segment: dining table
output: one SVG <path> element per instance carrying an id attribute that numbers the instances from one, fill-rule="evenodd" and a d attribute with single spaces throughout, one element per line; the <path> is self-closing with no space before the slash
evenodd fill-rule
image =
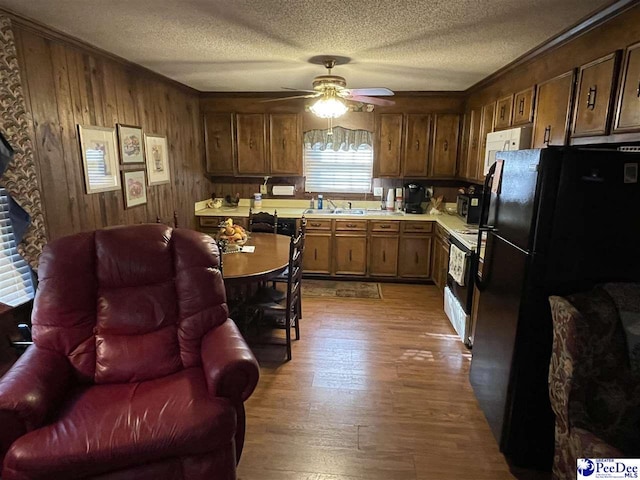
<path id="1" fill-rule="evenodd" d="M 268 233 L 251 233 L 247 241 L 240 251 L 224 253 L 222 258 L 223 266 L 223 275 L 225 283 L 234 285 L 241 284 L 247 284 L 265 281 L 278 275 L 287 269 L 289 260 L 290 236 Z M 245 247 L 255 247 L 251 253 L 247 252 Z"/>

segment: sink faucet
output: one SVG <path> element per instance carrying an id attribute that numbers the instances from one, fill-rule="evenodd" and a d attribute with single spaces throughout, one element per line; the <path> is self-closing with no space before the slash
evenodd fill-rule
<path id="1" fill-rule="evenodd" d="M 327 203 L 328 203 L 332 206 L 333 210 L 337 209 L 337 207 L 335 203 L 330 199 L 326 199 Z"/>

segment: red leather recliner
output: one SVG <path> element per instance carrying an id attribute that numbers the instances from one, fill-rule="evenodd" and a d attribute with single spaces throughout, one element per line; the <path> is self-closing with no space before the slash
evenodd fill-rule
<path id="1" fill-rule="evenodd" d="M 163 225 L 135 225 L 73 235 L 50 243 L 40 258 L 38 289 L 32 318 L 34 343 L 0 382 L 0 461 L 3 457 L 2 480 L 45 479 L 184 479 L 233 480 L 244 439 L 244 401 L 251 395 L 258 381 L 258 364 L 228 314 L 217 248 L 211 237 L 189 230 L 174 230 Z"/>

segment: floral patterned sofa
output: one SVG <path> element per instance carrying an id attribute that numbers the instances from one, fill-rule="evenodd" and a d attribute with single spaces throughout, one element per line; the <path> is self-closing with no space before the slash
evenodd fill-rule
<path id="1" fill-rule="evenodd" d="M 627 341 L 633 342 L 633 330 L 640 334 L 638 322 L 629 331 L 630 321 L 640 320 L 640 284 L 621 283 L 600 285 L 588 292 L 565 297 L 550 297 L 553 320 L 553 348 L 549 377 L 550 400 L 556 416 L 553 479 L 575 479 L 577 458 L 640 457 L 640 356 L 639 343 L 630 351 Z"/>

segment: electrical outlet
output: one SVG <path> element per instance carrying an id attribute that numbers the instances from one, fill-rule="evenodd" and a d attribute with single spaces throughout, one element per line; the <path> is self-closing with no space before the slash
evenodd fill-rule
<path id="1" fill-rule="evenodd" d="M 267 185 L 263 184 L 261 185 L 260 186 L 260 193 L 266 195 L 268 193 L 268 189 Z"/>
<path id="2" fill-rule="evenodd" d="M 374 187 L 374 196 L 382 197 L 383 193 L 383 187 Z"/>

